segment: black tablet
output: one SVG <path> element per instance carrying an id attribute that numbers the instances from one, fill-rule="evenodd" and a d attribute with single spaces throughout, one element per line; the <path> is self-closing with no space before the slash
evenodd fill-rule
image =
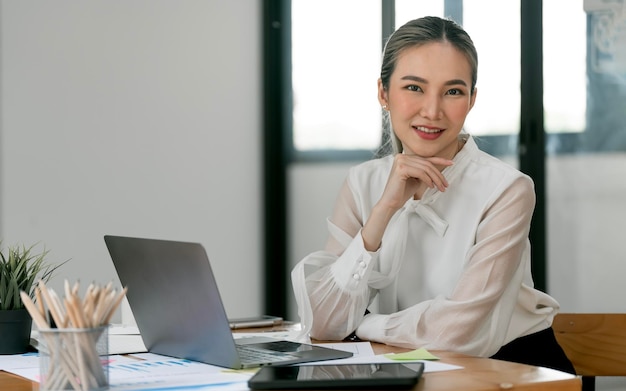
<path id="1" fill-rule="evenodd" d="M 252 389 L 264 390 L 271 389 L 316 389 L 327 388 L 342 389 L 351 388 L 355 389 L 376 388 L 411 388 L 416 385 L 423 372 L 424 363 L 385 363 L 383 364 L 355 364 L 321 365 L 281 366 L 272 366 L 262 367 L 248 382 L 248 386 Z"/>
<path id="2" fill-rule="evenodd" d="M 283 318 L 274 316 L 264 315 L 252 317 L 242 318 L 235 318 L 233 319 L 229 318 L 229 324 L 231 329 L 253 328 L 258 327 L 267 327 L 279 325 L 283 323 Z"/>

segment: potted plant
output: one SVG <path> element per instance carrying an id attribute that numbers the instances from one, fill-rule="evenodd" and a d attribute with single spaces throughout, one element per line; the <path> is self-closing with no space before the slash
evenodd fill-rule
<path id="1" fill-rule="evenodd" d="M 47 282 L 55 270 L 63 264 L 51 265 L 46 260 L 49 251 L 45 249 L 38 253 L 34 250 L 35 245 L 28 247 L 21 245 L 9 246 L 5 252 L 0 243 L 0 354 L 17 354 L 25 352 L 29 349 L 32 320 L 20 297 L 20 291 L 24 291 L 33 297 L 35 284 L 40 280 Z"/>

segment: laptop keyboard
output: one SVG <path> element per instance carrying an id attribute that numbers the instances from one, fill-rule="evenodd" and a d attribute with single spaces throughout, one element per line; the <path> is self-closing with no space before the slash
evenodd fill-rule
<path id="1" fill-rule="evenodd" d="M 291 346 L 289 346 L 290 350 L 282 350 L 289 348 L 286 346 L 278 345 L 278 349 L 273 350 L 263 349 L 258 347 L 246 345 L 237 345 L 237 348 L 239 355 L 241 361 L 247 363 L 271 363 L 294 359 L 299 357 L 285 352 L 296 350 Z M 295 343 L 294 343 L 294 345 L 300 345 Z M 280 344 L 283 344 L 281 340 Z"/>

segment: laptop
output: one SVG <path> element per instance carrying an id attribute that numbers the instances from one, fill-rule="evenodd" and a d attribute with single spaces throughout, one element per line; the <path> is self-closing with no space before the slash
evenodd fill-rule
<path id="1" fill-rule="evenodd" d="M 198 243 L 104 235 L 104 239 L 118 276 L 123 286 L 128 287 L 127 298 L 146 348 L 153 353 L 196 361 L 218 366 L 235 369 L 252 368 L 267 365 L 286 365 L 351 357 L 352 353 L 313 345 L 265 337 L 233 338 L 232 332 L 205 249 Z"/>

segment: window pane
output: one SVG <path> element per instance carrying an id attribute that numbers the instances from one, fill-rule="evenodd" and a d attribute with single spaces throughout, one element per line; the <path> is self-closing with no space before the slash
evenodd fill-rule
<path id="1" fill-rule="evenodd" d="M 396 29 L 409 21 L 420 17 L 429 16 L 438 16 L 442 17 L 444 12 L 444 0 L 439 0 L 419 1 L 413 0 L 395 0 L 395 11 L 396 9 L 395 19 Z"/>
<path id="2" fill-rule="evenodd" d="M 381 5 L 379 1 L 345 0 L 292 0 L 292 40 L 293 132 L 294 148 L 299 151 L 322 149 L 363 149 L 374 150 L 380 145 L 382 124 L 381 110 L 377 98 L 377 80 L 379 76 L 382 46 Z"/>
<path id="3" fill-rule="evenodd" d="M 466 130 L 473 135 L 515 135 L 519 134 L 520 113 L 520 0 L 510 1 L 491 0 L 478 2 L 464 2 L 464 18 L 463 25 L 472 38 L 478 52 L 479 63 L 477 85 L 477 97 L 476 102 L 466 121 Z M 485 10 L 492 16 L 486 19 Z"/>
<path id="4" fill-rule="evenodd" d="M 546 132 L 582 132 L 585 126 L 586 104 L 586 45 L 586 17 L 583 7 L 582 0 L 551 0 L 543 2 L 543 63 L 544 85 L 544 120 Z"/>
<path id="5" fill-rule="evenodd" d="M 549 288 L 565 312 L 623 312 L 623 296 L 615 292 L 623 292 L 623 276 L 626 272 L 622 242 L 626 231 L 626 183 L 623 178 L 626 165 L 626 58 L 626 15 L 618 2 L 547 0 L 543 3 L 545 25 L 557 25 L 562 31 L 544 34 L 544 46 L 550 38 L 561 43 L 561 47 L 553 56 L 553 61 L 560 62 L 560 70 L 570 72 L 569 79 L 564 79 L 556 71 L 546 75 L 546 79 L 560 80 L 561 84 L 553 99 L 563 106 L 563 117 L 570 116 L 579 122 L 564 120 L 552 130 L 569 130 L 570 134 L 553 134 L 551 138 L 563 142 L 570 140 L 568 153 L 558 153 L 557 148 L 549 148 L 547 153 L 548 239 Z M 626 389 L 623 385 L 614 389 Z M 583 132 L 575 133 L 581 127 Z M 580 15 L 586 9 L 586 15 Z"/>

